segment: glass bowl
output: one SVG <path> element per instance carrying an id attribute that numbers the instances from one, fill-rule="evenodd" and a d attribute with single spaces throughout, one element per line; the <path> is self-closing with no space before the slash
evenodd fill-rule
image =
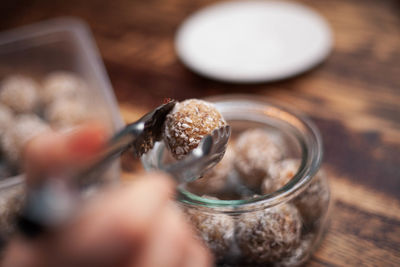
<path id="1" fill-rule="evenodd" d="M 177 201 L 206 244 L 212 251 L 218 264 L 233 266 L 249 265 L 254 266 L 297 266 L 303 264 L 315 250 L 327 225 L 330 202 L 330 191 L 326 175 L 321 168 L 323 154 L 322 141 L 318 130 L 309 119 L 290 110 L 256 97 L 244 95 L 226 95 L 206 99 L 214 104 L 232 128 L 232 134 L 228 149 L 222 161 L 215 167 L 219 169 L 195 182 L 178 185 Z M 142 158 L 142 163 L 147 170 L 157 169 L 169 159 L 169 153 L 161 141 L 157 146 Z M 257 167 L 264 171 L 262 178 L 254 171 Z M 253 152 L 249 153 L 250 147 Z"/>
<path id="2" fill-rule="evenodd" d="M 101 121 L 109 128 L 112 133 L 124 126 L 113 91 L 100 56 L 89 29 L 86 24 L 76 18 L 58 18 L 0 33 L 0 81 L 11 75 L 20 74 L 30 77 L 38 81 L 43 79 L 48 74 L 55 71 L 66 71 L 80 77 L 87 85 L 83 94 L 87 100 L 87 105 L 95 115 L 93 119 Z M 17 210 L 23 196 L 24 174 L 19 172 L 16 176 L 0 177 L 0 243 L 8 238 L 13 229 L 12 224 L 13 215 Z M 115 161 L 107 170 L 104 177 L 110 181 L 117 181 L 120 176 L 120 169 L 119 162 Z M 0 169 L 5 165 L 3 158 L 0 162 Z"/>

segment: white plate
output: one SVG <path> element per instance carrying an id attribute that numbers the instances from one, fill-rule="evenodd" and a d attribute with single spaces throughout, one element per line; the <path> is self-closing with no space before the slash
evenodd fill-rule
<path id="1" fill-rule="evenodd" d="M 205 8 L 197 12 L 188 18 L 178 30 L 175 41 L 176 51 L 181 60 L 192 70 L 202 75 L 218 80 L 243 83 L 259 82 L 277 80 L 294 76 L 311 68 L 327 57 L 332 47 L 332 33 L 326 21 L 314 11 L 300 4 L 282 1 L 230 1 L 216 4 Z"/>

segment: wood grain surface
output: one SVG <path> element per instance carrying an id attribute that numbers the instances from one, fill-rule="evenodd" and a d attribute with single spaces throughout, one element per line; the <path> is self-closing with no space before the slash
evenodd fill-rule
<path id="1" fill-rule="evenodd" d="M 90 25 L 109 74 L 125 120 L 132 121 L 162 101 L 164 97 L 179 99 L 235 93 L 259 95 L 283 102 L 309 115 L 322 131 L 325 147 L 324 165 L 328 171 L 335 203 L 332 212 L 330 229 L 319 249 L 306 265 L 313 266 L 400 266 L 400 2 L 395 0 L 305 0 L 301 2 L 313 8 L 325 16 L 334 31 L 335 41 L 334 50 L 328 59 L 313 70 L 294 78 L 269 84 L 237 85 L 217 82 L 200 77 L 186 69 L 178 60 L 173 47 L 174 34 L 180 23 L 191 13 L 216 1 L 212 0 L 151 0 L 145 1 L 123 0 L 105 1 L 26 1 L 17 0 L 3 2 L 0 11 L 0 29 L 2 30 L 54 17 L 69 15 L 80 17 Z M 124 162 L 125 174 L 138 170 L 140 165 Z"/>

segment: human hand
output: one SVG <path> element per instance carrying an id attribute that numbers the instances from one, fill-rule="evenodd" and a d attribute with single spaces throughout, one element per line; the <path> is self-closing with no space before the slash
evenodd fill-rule
<path id="1" fill-rule="evenodd" d="M 195 238 L 192 230 L 171 200 L 175 186 L 170 178 L 161 173 L 137 174 L 132 182 L 118 188 L 108 189 L 82 204 L 79 212 L 72 220 L 62 225 L 57 229 L 34 240 L 27 240 L 22 237 L 15 238 L 7 249 L 3 266 L 10 267 L 61 267 L 65 266 L 84 267 L 126 267 L 130 266 L 145 267 L 155 266 L 160 267 L 211 266 L 211 257 L 206 248 Z M 96 124 L 84 126 L 70 134 L 66 135 L 51 132 L 37 137 L 28 144 L 25 151 L 27 178 L 27 186 L 32 186 L 45 177 L 73 166 L 79 166 L 90 160 L 103 146 L 107 138 L 104 128 Z"/>

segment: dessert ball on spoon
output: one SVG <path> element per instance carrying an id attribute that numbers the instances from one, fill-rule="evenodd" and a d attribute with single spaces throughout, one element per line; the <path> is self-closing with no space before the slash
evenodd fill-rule
<path id="1" fill-rule="evenodd" d="M 198 146 L 203 137 L 212 133 L 212 131 L 228 124 L 227 123 L 217 109 L 210 103 L 202 100 L 194 99 L 189 99 L 176 104 L 174 108 L 167 117 L 164 126 L 164 140 L 173 157 L 179 160 L 185 157 L 187 154 Z"/>

